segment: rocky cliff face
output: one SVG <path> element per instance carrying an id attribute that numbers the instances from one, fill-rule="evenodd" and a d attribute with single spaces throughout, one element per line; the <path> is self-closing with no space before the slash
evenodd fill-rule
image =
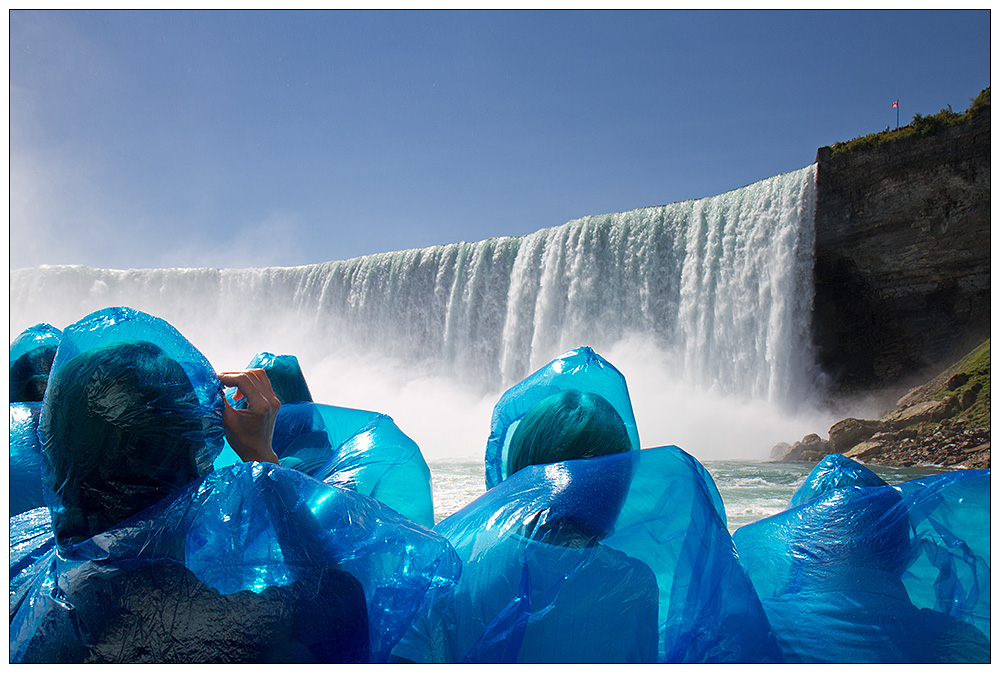
<path id="1" fill-rule="evenodd" d="M 900 386 L 937 370 L 989 336 L 990 295 L 990 111 L 930 137 L 901 139 L 877 148 L 837 154 L 825 147 L 818 151 L 814 339 L 822 368 L 833 377 L 834 390 L 847 394 Z"/>

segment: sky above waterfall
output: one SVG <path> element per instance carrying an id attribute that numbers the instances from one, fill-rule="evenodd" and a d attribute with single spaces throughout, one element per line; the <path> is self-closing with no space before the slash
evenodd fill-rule
<path id="1" fill-rule="evenodd" d="M 950 106 L 960 113 L 990 81 L 990 11 L 564 11 L 154 12 L 10 11 L 9 209 L 11 269 L 68 263 L 107 268 L 295 266 L 374 253 L 528 233 L 581 217 L 716 195 L 814 162 L 817 148 L 885 129 Z"/>

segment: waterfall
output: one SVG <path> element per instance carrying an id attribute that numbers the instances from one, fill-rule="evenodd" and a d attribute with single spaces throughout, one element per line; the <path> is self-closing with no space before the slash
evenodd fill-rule
<path id="1" fill-rule="evenodd" d="M 11 271 L 11 339 L 29 325 L 45 321 L 60 328 L 105 305 L 128 305 L 167 319 L 198 346 L 220 370 L 243 367 L 258 350 L 297 354 L 318 402 L 375 408 L 399 419 L 436 398 L 452 427 L 462 426 L 459 414 L 476 416 L 475 445 L 486 441 L 489 410 L 501 391 L 568 349 L 588 344 L 624 371 L 640 416 L 634 378 L 647 396 L 676 406 L 680 399 L 707 395 L 750 417 L 777 409 L 786 418 L 814 394 L 816 376 L 810 344 L 816 170 L 814 165 L 713 197 L 579 219 L 522 237 L 502 237 L 291 268 L 108 270 L 79 267 L 44 267 Z M 393 396 L 410 391 L 409 410 L 385 408 Z M 709 452 L 723 450 L 726 440 L 715 440 Z M 466 455 L 482 451 L 479 445 L 463 448 Z M 441 391 L 444 382 L 463 392 L 459 393 Z M 662 399 L 665 390 L 687 391 Z"/>

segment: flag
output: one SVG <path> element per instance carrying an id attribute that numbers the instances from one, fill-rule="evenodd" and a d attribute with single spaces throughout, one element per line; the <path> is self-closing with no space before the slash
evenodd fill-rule
<path id="1" fill-rule="evenodd" d="M 892 103 L 891 107 L 894 108 L 898 108 L 898 103 L 899 103 L 898 99 Z"/>

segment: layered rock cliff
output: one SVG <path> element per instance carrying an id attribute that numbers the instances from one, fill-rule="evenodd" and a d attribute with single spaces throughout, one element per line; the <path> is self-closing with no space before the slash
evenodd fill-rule
<path id="1" fill-rule="evenodd" d="M 990 334 L 990 112 L 986 112 L 931 136 L 902 138 L 875 148 L 836 153 L 825 147 L 818 151 L 814 339 L 822 368 L 832 377 L 834 390 L 849 394 L 906 385 L 956 359 Z"/>
<path id="2" fill-rule="evenodd" d="M 921 464 L 974 468 L 990 466 L 990 125 L 989 92 L 986 88 L 960 123 L 925 136 L 876 138 L 879 142 L 858 143 L 863 148 L 837 152 L 828 147 L 818 150 L 815 277 L 814 341 L 822 369 L 831 376 L 831 397 L 849 398 L 860 394 L 883 401 L 887 412 L 875 419 L 846 418 L 830 428 L 828 440 L 812 433 L 793 445 L 780 444 L 772 450 L 771 459 L 815 461 L 830 453 L 841 453 L 865 462 L 899 466 Z"/>

